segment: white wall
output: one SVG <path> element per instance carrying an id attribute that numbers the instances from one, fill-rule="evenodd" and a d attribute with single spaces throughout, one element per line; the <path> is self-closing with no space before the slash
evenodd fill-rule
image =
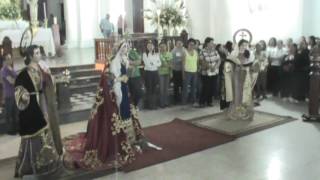
<path id="1" fill-rule="evenodd" d="M 273 36 L 281 39 L 285 39 L 289 37 L 296 39 L 303 35 L 315 35 L 320 36 L 320 23 L 317 22 L 320 18 L 320 0 L 185 0 L 187 9 L 188 9 L 191 23 L 188 29 L 190 36 L 203 41 L 205 37 L 210 36 L 214 38 L 217 42 L 223 43 L 228 40 L 232 40 L 233 33 L 240 28 L 248 28 L 252 33 L 255 42 L 261 39 L 268 39 Z M 133 26 L 132 21 L 132 4 L 131 0 L 123 0 L 126 4 L 120 5 L 120 1 L 104 0 L 64 0 L 67 29 L 67 43 L 68 47 L 93 47 L 93 38 L 102 37 L 99 28 L 99 22 L 107 13 L 111 13 L 111 20 L 116 24 L 117 17 L 122 11 L 126 10 L 126 17 L 129 30 L 131 32 Z M 145 32 L 154 32 L 155 27 L 145 22 Z M 150 0 L 144 0 L 144 8 L 150 7 Z M 49 0 L 50 4 L 57 1 Z"/>
<path id="2" fill-rule="evenodd" d="M 281 39 L 285 39 L 289 37 L 296 39 L 303 35 L 310 35 L 312 34 L 320 36 L 320 23 L 317 22 L 320 18 L 320 0 L 237 0 L 199 0 L 201 1 L 186 0 L 188 9 L 189 10 L 192 24 L 188 30 L 191 32 L 191 37 L 199 38 L 200 40 L 207 36 L 211 36 L 218 42 L 226 42 L 227 40 L 231 40 L 235 31 L 241 28 L 247 28 L 253 33 L 253 41 L 257 41 L 261 39 L 268 39 L 273 36 Z"/>
<path id="3" fill-rule="evenodd" d="M 305 0 L 304 4 L 304 8 L 303 27 L 303 34 L 307 36 L 311 35 L 320 36 L 320 26 L 319 22 L 320 16 L 320 1 L 318 0 Z"/>
<path id="4" fill-rule="evenodd" d="M 294 37 L 299 38 L 302 34 L 303 28 L 303 0 L 270 0 L 266 1 L 262 0 L 226 0 L 222 1 L 218 0 L 213 0 L 210 5 L 209 15 L 215 19 L 212 20 L 210 35 L 214 37 L 218 42 L 224 42 L 232 39 L 234 32 L 243 28 L 249 29 L 253 35 L 253 41 L 257 41 L 264 38 L 266 40 L 273 36 L 278 38 L 285 39 L 289 37 Z"/>
<path id="5" fill-rule="evenodd" d="M 215 39 L 215 42 L 225 42 L 231 38 L 229 37 L 232 37 L 231 25 L 230 20 L 230 16 L 232 15 L 229 11 L 228 5 L 226 0 L 221 1 L 211 0 L 210 3 L 210 13 L 209 11 L 210 17 L 210 31 L 209 35 Z"/>
<path id="6" fill-rule="evenodd" d="M 210 5 L 212 0 L 186 0 L 186 6 L 189 13 L 190 20 L 192 25 L 188 27 L 189 33 L 189 37 L 195 38 L 200 40 L 202 42 L 205 38 L 211 34 L 210 31 L 210 25 L 212 21 L 213 20 L 211 20 L 213 16 L 210 15 Z"/>
<path id="7" fill-rule="evenodd" d="M 313 9 L 314 14 L 313 15 L 313 22 L 311 22 L 315 25 L 314 26 L 311 32 L 310 33 L 310 34 L 315 35 L 319 37 L 320 37 L 320 25 L 319 21 L 320 17 L 320 1 L 318 0 L 313 0 L 314 4 Z"/>
<path id="8" fill-rule="evenodd" d="M 78 27 L 79 23 L 79 7 L 77 1 L 79 0 L 64 0 L 64 5 L 65 9 L 64 11 L 65 15 L 66 27 L 66 38 L 67 36 L 66 43 L 67 47 L 71 48 L 72 47 L 77 47 L 79 46 L 80 32 L 80 27 Z"/>

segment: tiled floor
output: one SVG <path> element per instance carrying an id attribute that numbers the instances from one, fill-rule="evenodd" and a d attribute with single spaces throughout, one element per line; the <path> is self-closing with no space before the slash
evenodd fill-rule
<path id="1" fill-rule="evenodd" d="M 76 93 L 71 95 L 73 96 L 70 97 L 71 106 L 72 104 L 73 108 L 75 106 L 84 106 L 88 108 L 89 107 L 90 109 L 93 104 L 95 100 L 96 93 L 92 92 L 85 92 L 81 94 Z"/>
<path id="2" fill-rule="evenodd" d="M 320 124 L 315 124 L 305 123 L 299 120 L 269 129 L 240 138 L 230 143 L 167 162 L 128 173 L 121 172 L 97 179 L 101 180 L 151 180 L 252 180 L 320 180 Z M 199 116 L 213 113 L 219 111 L 218 107 L 208 108 L 203 109 L 185 108 L 179 106 L 155 111 L 141 111 L 140 116 L 141 122 L 144 127 L 165 123 L 176 117 L 184 119 L 188 119 Z M 306 111 L 306 104 L 296 104 L 284 103 L 276 99 L 270 99 L 263 102 L 261 106 L 255 109 L 281 115 L 289 115 L 298 118 Z M 19 137 L 9 136 L 0 136 L 0 159 L 17 155 L 19 141 Z M 86 121 L 61 126 L 63 136 L 65 136 L 86 130 Z"/>
<path id="3" fill-rule="evenodd" d="M 300 120 L 294 122 L 282 125 L 241 138 L 233 142 L 214 148 L 171 161 L 128 173 L 121 173 L 99 178 L 99 180 L 103 179 L 108 180 L 118 179 L 123 180 L 131 180 L 140 179 L 147 180 L 151 179 L 156 180 L 234 180 L 320 180 L 320 124 L 314 124 L 304 123 Z M 275 100 L 268 100 L 263 102 L 261 106 L 256 109 L 282 115 L 289 115 L 298 118 L 306 111 L 306 104 L 290 104 Z M 211 109 L 216 111 L 216 108 Z"/>

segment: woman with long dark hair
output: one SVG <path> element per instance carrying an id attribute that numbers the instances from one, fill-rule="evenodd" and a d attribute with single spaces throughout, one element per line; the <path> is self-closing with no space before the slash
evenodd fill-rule
<path id="1" fill-rule="evenodd" d="M 157 86 L 159 83 L 159 72 L 158 72 L 160 65 L 161 67 L 161 62 L 160 58 L 159 53 L 156 53 L 155 50 L 154 45 L 152 41 L 148 41 L 146 51 L 147 52 L 143 53 L 143 58 L 145 74 L 144 78 L 146 91 L 146 107 L 150 109 L 156 109 L 157 107 Z"/>

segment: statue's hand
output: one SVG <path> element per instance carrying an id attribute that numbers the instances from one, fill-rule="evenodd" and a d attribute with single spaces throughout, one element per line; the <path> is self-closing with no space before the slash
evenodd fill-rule
<path id="1" fill-rule="evenodd" d="M 121 75 L 121 81 L 125 83 L 127 83 L 128 80 L 128 76 L 127 75 L 123 75 L 122 77 Z"/>

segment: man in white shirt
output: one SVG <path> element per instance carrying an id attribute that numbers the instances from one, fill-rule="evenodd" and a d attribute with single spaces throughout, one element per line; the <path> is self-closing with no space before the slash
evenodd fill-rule
<path id="1" fill-rule="evenodd" d="M 110 15 L 108 14 L 107 13 L 106 18 L 102 19 L 100 23 L 100 29 L 105 39 L 106 38 L 107 38 L 111 36 L 111 35 L 114 31 L 114 26 L 110 21 Z"/>

